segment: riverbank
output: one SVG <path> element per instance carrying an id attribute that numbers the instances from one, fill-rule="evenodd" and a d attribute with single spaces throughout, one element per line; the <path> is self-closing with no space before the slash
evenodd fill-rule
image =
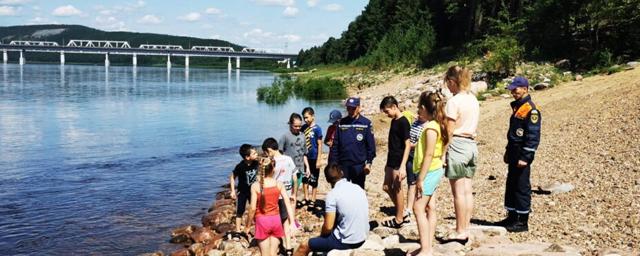
<path id="1" fill-rule="evenodd" d="M 637 212 L 640 189 L 640 144 L 640 105 L 640 68 L 607 76 L 594 76 L 585 79 L 561 84 L 551 89 L 532 92 L 533 101 L 541 108 L 543 126 L 542 140 L 532 168 L 532 188 L 541 192 L 533 194 L 529 233 L 508 234 L 501 228 L 489 227 L 481 225 L 504 218 L 504 211 L 502 207 L 506 167 L 502 162 L 508 119 L 510 114 L 509 97 L 493 97 L 481 102 L 481 116 L 478 139 L 480 158 L 477 174 L 474 178 L 475 204 L 471 242 L 464 246 L 454 243 L 435 245 L 436 255 L 519 255 L 524 254 L 553 255 L 638 255 L 640 242 L 640 217 Z M 363 108 L 371 110 L 367 115 L 374 123 L 378 157 L 374 160 L 372 173 L 367 178 L 367 195 L 370 200 L 370 221 L 381 221 L 388 218 L 392 204 L 382 189 L 383 172 L 386 154 L 386 141 L 389 123 L 387 118 L 373 111 L 382 97 L 392 92 L 410 109 L 414 109 L 413 93 L 402 93 L 437 81 L 433 78 L 417 75 L 393 78 L 382 84 L 353 91 L 352 95 L 364 96 Z M 191 251 L 209 255 L 232 255 L 257 254 L 257 248 L 244 240 L 225 240 L 222 235 L 232 221 L 233 202 L 221 191 L 211 212 L 202 219 L 213 228 L 200 228 L 195 233 L 191 227 L 177 230 L 175 236 L 202 242 L 190 245 L 191 249 L 184 249 L 172 255 L 192 255 Z M 417 246 L 415 226 L 409 225 L 399 231 L 379 228 L 373 230 L 364 247 L 345 255 L 401 255 Z M 443 237 L 454 228 L 455 222 L 449 184 L 443 179 L 438 190 L 438 224 L 435 237 Z M 299 241 L 318 234 L 322 219 L 319 213 L 302 208 L 295 216 L 303 224 L 295 239 Z M 564 193 L 545 193 L 544 188 L 555 183 L 568 183 L 574 188 Z M 321 179 L 319 199 L 329 190 L 328 184 Z"/>

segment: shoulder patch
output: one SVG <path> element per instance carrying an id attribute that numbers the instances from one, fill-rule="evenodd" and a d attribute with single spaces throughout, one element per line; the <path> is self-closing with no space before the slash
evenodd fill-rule
<path id="1" fill-rule="evenodd" d="M 533 124 L 536 124 L 539 120 L 539 114 L 538 110 L 535 110 L 535 109 L 531 111 L 531 114 L 530 119 Z"/>
<path id="2" fill-rule="evenodd" d="M 519 108 L 514 115 L 517 118 L 521 119 L 525 119 L 529 113 L 532 109 L 532 107 L 528 102 L 526 103 L 525 103 L 521 106 Z"/>

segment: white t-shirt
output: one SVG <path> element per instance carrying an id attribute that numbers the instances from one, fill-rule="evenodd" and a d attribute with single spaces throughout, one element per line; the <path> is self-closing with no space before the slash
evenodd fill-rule
<path id="1" fill-rule="evenodd" d="M 294 173 L 296 166 L 291 157 L 284 155 L 274 157 L 275 162 L 274 179 L 283 184 L 289 196 L 291 196 L 293 187 L 292 186 L 292 181 Z"/>
<path id="2" fill-rule="evenodd" d="M 462 92 L 455 95 L 446 102 L 445 113 L 448 118 L 455 120 L 456 124 L 453 133 L 455 135 L 476 137 L 477 133 L 476 132 L 479 120 L 480 113 L 479 108 L 479 103 L 474 95 L 469 92 Z"/>

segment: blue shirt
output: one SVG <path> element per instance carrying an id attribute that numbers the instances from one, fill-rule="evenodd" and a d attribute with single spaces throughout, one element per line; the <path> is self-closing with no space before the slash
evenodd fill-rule
<path id="1" fill-rule="evenodd" d="M 369 231 L 369 218 L 368 213 L 369 209 L 368 200 L 365 191 L 357 185 L 347 181 L 346 179 L 342 179 L 337 182 L 332 190 L 326 195 L 326 212 L 332 212 L 336 213 L 336 226 L 332 233 L 340 242 L 348 244 L 354 244 L 362 242 L 367 238 Z"/>
<path id="2" fill-rule="evenodd" d="M 360 115 L 356 118 L 348 116 L 339 121 L 331 150 L 329 162 L 333 163 L 337 163 L 341 165 L 371 163 L 376 156 L 375 149 L 375 141 L 373 133 L 371 121 Z"/>
<path id="3" fill-rule="evenodd" d="M 302 126 L 302 130 L 305 135 L 305 144 L 307 148 L 307 159 L 318 159 L 318 140 L 323 140 L 322 129 L 315 123 L 312 127 L 306 124 Z"/>

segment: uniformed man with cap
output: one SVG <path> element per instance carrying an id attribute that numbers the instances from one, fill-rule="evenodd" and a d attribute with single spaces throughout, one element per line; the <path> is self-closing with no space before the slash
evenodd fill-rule
<path id="1" fill-rule="evenodd" d="M 345 103 L 347 109 L 348 115 L 339 121 L 331 149 L 329 163 L 336 163 L 340 165 L 347 180 L 359 186 L 364 189 L 365 179 L 366 175 L 370 172 L 371 164 L 375 156 L 375 141 L 371 121 L 360 114 L 360 98 L 356 97 L 349 97 Z"/>
<path id="2" fill-rule="evenodd" d="M 531 204 L 530 168 L 540 140 L 541 122 L 541 114 L 528 93 L 529 88 L 529 84 L 527 79 L 523 77 L 516 77 L 507 88 L 511 93 L 515 100 L 511 103 L 512 113 L 510 120 L 509 129 L 507 135 L 508 142 L 504 156 L 504 162 L 508 164 L 508 174 L 506 183 L 505 200 L 504 206 L 508 212 L 508 217 L 497 224 L 503 226 L 510 232 L 521 232 L 528 231 L 528 220 Z"/>

